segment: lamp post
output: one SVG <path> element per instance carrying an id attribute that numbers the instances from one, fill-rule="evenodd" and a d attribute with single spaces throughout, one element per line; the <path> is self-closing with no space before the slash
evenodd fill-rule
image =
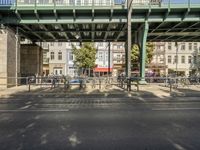
<path id="1" fill-rule="evenodd" d="M 178 66 L 178 44 L 179 43 L 175 42 L 176 50 L 176 69 L 175 80 L 175 84 L 177 84 L 177 80 L 178 72 L 177 73 L 178 69 L 177 70 Z"/>
<path id="2" fill-rule="evenodd" d="M 178 68 L 177 70 L 178 66 L 178 44 L 179 43 L 175 42 L 176 50 L 176 77 L 178 76 L 178 72 L 177 74 Z"/>

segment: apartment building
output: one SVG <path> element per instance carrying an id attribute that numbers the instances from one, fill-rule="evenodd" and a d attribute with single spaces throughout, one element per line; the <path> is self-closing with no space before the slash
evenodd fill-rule
<path id="1" fill-rule="evenodd" d="M 113 76 L 116 76 L 123 72 L 125 72 L 125 43 L 119 42 L 115 42 L 113 43 L 112 44 L 113 61 Z"/>
<path id="2" fill-rule="evenodd" d="M 80 44 L 79 42 L 75 43 L 68 42 L 66 45 L 66 75 L 68 75 L 72 77 L 76 76 L 78 75 L 78 71 L 76 65 L 75 67 L 74 63 L 75 58 L 72 51 L 72 45 L 75 46 L 77 47 L 75 48 L 80 48 Z"/>
<path id="3" fill-rule="evenodd" d="M 147 70 L 149 71 L 147 71 L 149 75 L 158 76 L 162 76 L 166 75 L 166 70 L 167 68 L 165 56 L 165 43 L 163 42 L 154 42 L 154 47 L 153 56 L 152 60 L 150 64 L 146 64 L 146 65 L 148 69 Z"/>
<path id="4" fill-rule="evenodd" d="M 113 62 L 112 57 L 113 59 L 112 48 L 112 43 L 108 44 L 110 43 L 105 42 L 97 42 L 99 43 L 95 43 L 95 47 L 97 48 L 96 60 L 95 64 L 96 62 L 96 67 L 93 69 L 95 70 L 93 70 L 96 75 L 101 76 L 107 75 L 110 70 L 110 73 L 112 73 L 113 69 Z M 110 46 L 110 54 L 109 53 L 109 46 Z M 110 57 L 110 59 L 109 59 L 109 55 Z M 109 63 L 109 60 L 111 61 Z"/>
<path id="5" fill-rule="evenodd" d="M 49 72 L 50 74 L 59 75 L 64 75 L 68 74 L 66 72 L 66 66 L 67 58 L 66 47 L 67 43 L 65 42 L 52 42 L 47 44 L 49 44 Z"/>
<path id="6" fill-rule="evenodd" d="M 166 70 L 166 74 L 171 74 L 177 72 L 178 75 L 183 75 L 187 76 L 198 73 L 198 69 L 199 67 L 198 63 L 199 61 L 199 57 L 200 43 L 194 42 L 177 42 L 179 43 L 171 42 L 167 42 L 169 43 L 165 43 L 165 56 L 167 68 Z"/>

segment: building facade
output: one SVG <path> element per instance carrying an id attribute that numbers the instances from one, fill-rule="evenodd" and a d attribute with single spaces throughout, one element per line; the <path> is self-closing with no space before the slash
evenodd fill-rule
<path id="1" fill-rule="evenodd" d="M 108 75 L 108 73 L 112 74 L 113 68 L 113 62 L 112 55 L 113 57 L 112 47 L 112 43 L 108 44 L 110 43 L 104 42 L 97 42 L 99 43 L 95 43 L 95 46 L 97 50 L 96 57 L 96 66 L 93 71 L 94 71 L 95 75 L 98 76 L 103 76 Z"/>
<path id="2" fill-rule="evenodd" d="M 151 63 L 146 65 L 148 69 L 147 70 L 148 75 L 153 76 L 165 76 L 166 74 L 167 64 L 166 66 L 165 51 L 165 43 L 163 42 L 154 42 L 154 46 L 153 57 Z"/>
<path id="3" fill-rule="evenodd" d="M 119 42 L 115 42 L 113 43 L 112 44 L 113 60 L 113 76 L 117 76 L 122 73 L 125 72 L 125 43 Z"/>
<path id="4" fill-rule="evenodd" d="M 65 42 L 52 42 L 47 44 L 49 44 L 49 72 L 50 74 L 59 75 L 65 75 L 67 74 L 66 69 L 67 55 L 66 51 L 66 47 L 67 43 Z"/>
<path id="5" fill-rule="evenodd" d="M 199 73 L 200 67 L 200 43 L 194 42 L 177 42 L 177 46 L 175 42 L 154 42 L 155 48 L 153 54 L 153 58 L 151 63 L 146 66 L 146 72 L 155 74 L 153 76 L 165 76 L 171 74 L 175 74 L 177 71 L 177 75 L 187 76 Z M 96 57 L 96 67 L 91 71 L 97 76 L 103 76 L 108 75 L 108 72 L 112 73 L 112 76 L 116 76 L 120 74 L 125 71 L 125 43 L 120 43 L 116 42 L 110 43 L 110 56 L 109 53 L 109 44 L 105 42 L 99 42 L 94 44 L 97 50 Z M 49 74 L 62 75 L 68 75 L 73 77 L 78 75 L 78 71 L 74 63 L 74 56 L 72 52 L 72 45 L 77 46 L 75 47 L 80 48 L 80 43 L 73 43 L 67 42 L 63 43 L 56 42 L 52 43 L 47 43 L 49 51 L 45 54 L 43 54 L 43 59 L 46 63 L 49 58 Z M 45 68 L 48 70 L 48 67 Z"/>
<path id="6" fill-rule="evenodd" d="M 194 42 L 179 42 L 177 43 L 173 42 L 169 42 L 165 44 L 165 49 L 166 51 L 165 56 L 167 68 L 166 70 L 166 74 L 170 74 L 178 72 L 177 73 L 177 75 L 182 76 L 188 76 L 199 73 L 198 72 L 198 67 L 199 58 L 198 56 L 200 48 L 200 43 Z"/>
<path id="7" fill-rule="evenodd" d="M 75 57 L 74 56 L 72 52 L 72 45 L 76 47 L 76 48 L 80 48 L 80 43 L 78 42 L 79 43 L 74 43 L 68 42 L 66 45 L 66 75 L 68 75 L 72 77 L 77 76 L 78 76 L 78 72 L 77 68 L 74 64 Z"/>

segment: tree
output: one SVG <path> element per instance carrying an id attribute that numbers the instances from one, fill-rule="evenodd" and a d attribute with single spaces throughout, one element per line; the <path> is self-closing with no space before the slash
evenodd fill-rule
<path id="1" fill-rule="evenodd" d="M 74 63 L 78 68 L 79 69 L 84 69 L 84 73 L 87 68 L 94 68 L 95 66 L 96 55 L 96 51 L 97 51 L 94 45 L 94 43 L 85 42 L 87 43 L 83 43 L 80 49 L 76 48 L 73 44 L 72 49 L 72 53 L 73 53 L 75 58 Z"/>
<path id="2" fill-rule="evenodd" d="M 134 44 L 132 48 L 131 57 L 131 61 L 133 68 L 137 68 L 139 67 L 138 63 L 139 65 L 140 59 L 140 53 L 139 46 L 136 44 Z M 146 47 L 146 63 L 150 63 L 151 62 L 153 58 L 154 44 L 151 42 L 147 42 Z"/>

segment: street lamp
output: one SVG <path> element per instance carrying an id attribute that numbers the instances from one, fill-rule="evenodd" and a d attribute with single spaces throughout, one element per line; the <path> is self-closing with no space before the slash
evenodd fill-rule
<path id="1" fill-rule="evenodd" d="M 178 68 L 177 70 L 178 64 L 178 44 L 179 43 L 175 42 L 176 50 L 176 77 L 178 76 L 178 72 L 177 74 Z"/>

